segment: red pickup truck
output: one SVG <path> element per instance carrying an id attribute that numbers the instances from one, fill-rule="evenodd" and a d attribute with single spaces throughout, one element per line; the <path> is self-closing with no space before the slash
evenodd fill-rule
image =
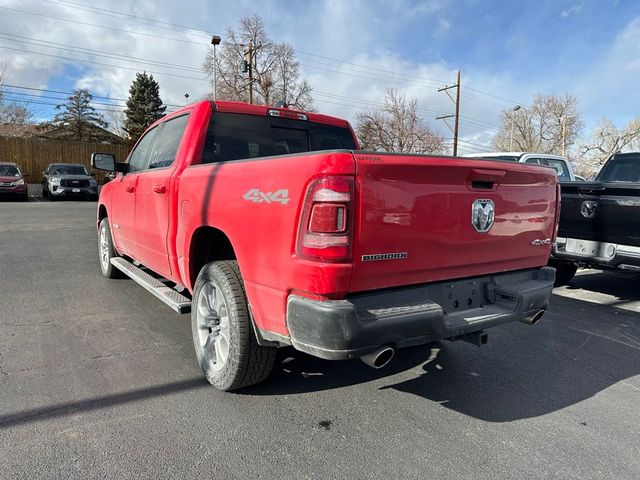
<path id="1" fill-rule="evenodd" d="M 146 131 L 131 152 L 126 163 L 117 163 L 112 154 L 92 154 L 93 168 L 119 172 L 101 191 L 98 207 L 99 256 L 103 275 L 110 277 L 126 274 L 180 313 L 191 313 L 193 339 L 199 364 L 210 383 L 222 390 L 232 390 L 263 381 L 272 369 L 277 347 L 290 345 L 299 350 L 326 359 L 361 358 L 376 369 L 388 363 L 396 348 L 422 344 L 440 339 L 462 339 L 478 344 L 486 343 L 485 328 L 517 320 L 534 325 L 547 308 L 556 271 L 546 266 L 555 235 L 558 211 L 558 187 L 554 170 L 506 161 L 361 152 L 349 123 L 330 116 L 234 102 L 200 102 L 163 117 Z"/>

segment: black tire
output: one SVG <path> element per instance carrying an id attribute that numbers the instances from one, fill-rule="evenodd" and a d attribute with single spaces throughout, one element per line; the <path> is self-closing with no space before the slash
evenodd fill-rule
<path id="1" fill-rule="evenodd" d="M 193 296 L 191 313 L 192 333 L 197 360 L 207 380 L 219 390 L 230 391 L 257 384 L 265 380 L 272 371 L 278 348 L 260 346 L 255 336 L 249 312 L 243 281 L 236 261 L 218 261 L 204 265 L 197 278 Z M 228 338 L 227 357 L 220 367 L 213 359 L 215 349 L 205 347 L 215 335 L 211 328 L 203 326 L 203 315 L 198 313 L 199 305 L 206 296 L 205 292 L 217 292 L 223 296 L 224 317 L 220 310 L 216 311 L 218 331 L 222 330 L 222 317 L 225 321 L 225 331 Z M 207 337 L 207 342 L 203 346 L 203 337 Z M 220 309 L 219 302 L 215 301 L 216 308 Z"/>
<path id="2" fill-rule="evenodd" d="M 556 269 L 556 277 L 554 285 L 557 286 L 562 286 L 568 284 L 572 280 L 576 273 L 578 268 L 576 264 L 569 262 L 562 261 L 551 259 L 548 264 Z"/>
<path id="3" fill-rule="evenodd" d="M 100 223 L 98 235 L 98 248 L 100 268 L 103 276 L 113 279 L 118 278 L 123 278 L 126 276 L 111 264 L 110 260 L 119 256 L 113 244 L 109 223 L 107 218 L 103 218 Z M 107 243 L 102 245 L 103 240 Z"/>
<path id="4" fill-rule="evenodd" d="M 49 196 L 48 190 L 43 186 L 42 193 L 42 197 L 44 198 L 48 198 Z"/>

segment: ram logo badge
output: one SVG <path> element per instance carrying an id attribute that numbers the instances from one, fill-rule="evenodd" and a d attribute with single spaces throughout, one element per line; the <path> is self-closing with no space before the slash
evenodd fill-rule
<path id="1" fill-rule="evenodd" d="M 393 260 L 405 259 L 409 256 L 407 252 L 399 252 L 397 253 L 390 253 L 374 254 L 362 255 L 362 262 L 374 261 Z"/>
<path id="2" fill-rule="evenodd" d="M 488 232 L 491 228 L 494 222 L 495 206 L 493 201 L 488 199 L 476 199 L 472 206 L 472 224 L 475 230 L 481 233 Z"/>
<path id="3" fill-rule="evenodd" d="M 584 217 L 589 219 L 594 218 L 597 212 L 597 209 L 599 205 L 598 202 L 594 201 L 584 201 L 581 206 L 581 213 Z"/>
<path id="4" fill-rule="evenodd" d="M 243 197 L 246 200 L 251 201 L 255 203 L 280 203 L 285 205 L 289 202 L 288 190 L 284 189 L 281 189 L 274 192 L 261 192 L 258 188 L 254 188 L 245 193 Z"/>

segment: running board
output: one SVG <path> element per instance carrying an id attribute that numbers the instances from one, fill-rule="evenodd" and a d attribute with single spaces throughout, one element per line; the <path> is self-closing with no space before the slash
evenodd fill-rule
<path id="1" fill-rule="evenodd" d="M 122 258 L 118 257 L 111 259 L 111 264 L 166 304 L 179 314 L 186 314 L 191 312 L 191 300 L 163 283 L 138 267 Z"/>

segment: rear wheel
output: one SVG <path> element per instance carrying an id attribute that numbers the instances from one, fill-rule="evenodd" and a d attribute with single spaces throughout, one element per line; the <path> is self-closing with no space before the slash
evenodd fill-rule
<path id="1" fill-rule="evenodd" d="M 220 390 L 229 391 L 259 383 L 266 379 L 273 369 L 277 349 L 258 345 L 252 326 L 242 278 L 236 261 L 220 261 L 210 263 L 204 266 L 197 278 L 193 296 L 191 313 L 192 331 L 197 360 L 208 381 Z"/>
<path id="2" fill-rule="evenodd" d="M 119 256 L 116 251 L 112 239 L 108 220 L 107 218 L 103 218 L 99 225 L 98 244 L 100 266 L 103 276 L 110 278 L 124 278 L 124 274 L 111 264 L 111 259 Z"/>
<path id="3" fill-rule="evenodd" d="M 554 285 L 556 286 L 560 286 L 568 284 L 573 278 L 577 271 L 577 265 L 571 262 L 568 262 L 551 259 L 548 264 L 556 269 L 556 279 Z"/>

